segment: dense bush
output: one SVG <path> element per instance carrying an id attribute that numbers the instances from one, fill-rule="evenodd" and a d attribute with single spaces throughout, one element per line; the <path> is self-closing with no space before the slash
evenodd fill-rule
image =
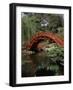
<path id="1" fill-rule="evenodd" d="M 56 60 L 63 60 L 64 58 L 64 48 L 58 46 L 55 46 L 51 47 L 48 51 L 48 55 L 49 59 Z"/>

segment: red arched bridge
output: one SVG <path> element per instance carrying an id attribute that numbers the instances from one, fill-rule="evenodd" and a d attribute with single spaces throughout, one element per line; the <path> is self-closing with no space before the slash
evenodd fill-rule
<path id="1" fill-rule="evenodd" d="M 37 46 L 41 41 L 46 40 L 50 40 L 54 42 L 58 45 L 62 47 L 64 47 L 64 40 L 60 38 L 60 37 L 53 33 L 49 32 L 39 32 L 34 35 L 33 36 L 29 42 L 27 43 L 26 48 L 30 50 L 35 50 L 33 51 L 37 50 Z"/>

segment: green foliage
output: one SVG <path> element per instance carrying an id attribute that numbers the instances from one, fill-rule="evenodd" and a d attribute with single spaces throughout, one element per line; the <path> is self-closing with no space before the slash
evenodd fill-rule
<path id="1" fill-rule="evenodd" d="M 55 46 L 51 48 L 48 50 L 48 55 L 49 59 L 56 61 L 59 61 L 64 59 L 64 48 L 57 46 Z"/>
<path id="2" fill-rule="evenodd" d="M 36 28 L 35 17 L 34 16 L 32 17 L 33 16 L 30 17 L 26 16 L 22 18 L 22 37 L 26 39 L 24 40 L 28 40 L 33 36 L 31 35 L 35 34 Z"/>
<path id="3" fill-rule="evenodd" d="M 49 30 L 55 33 L 59 32 L 57 28 L 62 27 L 63 27 L 63 26 L 60 16 L 56 15 L 50 15 L 49 18 Z"/>

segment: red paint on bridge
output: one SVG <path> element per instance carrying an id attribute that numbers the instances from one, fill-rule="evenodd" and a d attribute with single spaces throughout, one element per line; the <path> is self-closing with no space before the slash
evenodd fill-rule
<path id="1" fill-rule="evenodd" d="M 49 39 L 56 43 L 58 45 L 62 47 L 64 47 L 64 40 L 60 38 L 60 37 L 53 33 L 47 32 L 39 32 L 35 34 L 31 39 L 26 46 L 26 48 L 30 49 L 28 50 L 37 49 L 38 42 L 39 44 L 41 40 L 42 41 L 46 39 L 46 40 L 50 40 Z"/>

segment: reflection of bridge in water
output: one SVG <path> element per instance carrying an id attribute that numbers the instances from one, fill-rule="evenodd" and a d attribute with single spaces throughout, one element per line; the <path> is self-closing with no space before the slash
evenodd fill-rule
<path id="1" fill-rule="evenodd" d="M 58 63 L 58 62 L 54 60 L 50 60 L 47 55 L 43 52 L 41 54 L 40 52 L 38 53 L 25 56 L 24 57 L 24 62 L 23 60 L 24 63 L 22 65 L 22 77 L 26 77 L 39 76 L 54 76 L 55 74 L 59 75 L 63 75 L 64 73 L 64 65 L 61 65 L 61 62 Z"/>
<path id="2" fill-rule="evenodd" d="M 62 47 L 64 47 L 64 40 L 62 39 L 58 36 L 53 33 L 49 32 L 39 32 L 35 34 L 27 44 L 26 47 L 27 49 L 35 51 L 39 48 L 37 47 L 40 42 L 44 40 L 50 40 L 57 44 L 58 45 Z"/>

